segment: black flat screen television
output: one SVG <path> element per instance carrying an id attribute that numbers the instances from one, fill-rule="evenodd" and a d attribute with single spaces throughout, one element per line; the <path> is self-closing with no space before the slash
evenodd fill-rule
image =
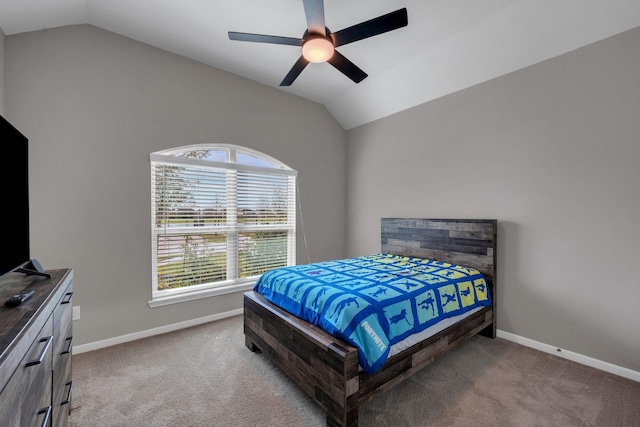
<path id="1" fill-rule="evenodd" d="M 28 139 L 23 135 L 3 117 L 0 114 L 0 144 L 2 148 L 4 163 L 0 169 L 0 180 L 2 187 L 3 200 L 2 227 L 2 253 L 0 257 L 0 276 L 13 270 L 30 260 L 29 211 L 28 168 Z"/>

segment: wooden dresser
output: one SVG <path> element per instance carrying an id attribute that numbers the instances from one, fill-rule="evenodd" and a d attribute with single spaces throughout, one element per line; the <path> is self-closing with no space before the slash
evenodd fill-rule
<path id="1" fill-rule="evenodd" d="M 46 270 L 52 277 L 30 276 L 13 272 L 0 277 L 0 426 L 5 427 L 57 427 L 66 426 L 71 407 L 72 373 L 71 359 L 72 337 L 72 289 L 73 270 L 69 269 Z M 9 308 L 3 304 L 12 296 L 25 289 L 35 291 L 34 295 L 17 307 Z"/>

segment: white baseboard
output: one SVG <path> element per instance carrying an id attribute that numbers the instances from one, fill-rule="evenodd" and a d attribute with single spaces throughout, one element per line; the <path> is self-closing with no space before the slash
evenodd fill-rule
<path id="1" fill-rule="evenodd" d="M 501 330 L 497 330 L 497 337 L 505 339 L 546 353 L 551 354 L 616 375 L 638 382 L 640 382 L 640 372 L 635 371 L 592 358 L 576 353 L 526 338 L 507 332 Z M 78 354 L 132 341 L 157 335 L 209 322 L 243 314 L 243 307 L 230 311 L 155 328 L 147 330 L 73 347 L 72 354 Z"/>
<path id="2" fill-rule="evenodd" d="M 640 382 L 640 372 L 615 365 L 577 353 L 566 350 L 526 338 L 507 332 L 501 330 L 497 330 L 497 337 L 505 339 L 546 353 L 551 354 L 588 366 L 616 375 L 635 381 Z"/>
<path id="3" fill-rule="evenodd" d="M 72 354 L 78 354 L 128 342 L 161 334 L 209 322 L 243 314 L 243 307 L 226 312 L 216 314 L 160 327 L 142 331 L 121 336 L 86 344 L 79 345 L 72 348 Z"/>

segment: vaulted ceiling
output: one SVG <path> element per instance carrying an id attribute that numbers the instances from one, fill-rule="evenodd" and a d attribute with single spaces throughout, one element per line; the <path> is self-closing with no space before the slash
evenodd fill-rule
<path id="1" fill-rule="evenodd" d="M 346 130 L 355 127 L 570 51 L 640 25 L 640 0 L 324 0 L 326 26 L 333 32 L 402 8 L 408 11 L 408 26 L 339 47 L 338 51 L 368 74 L 367 78 L 356 84 L 327 63 L 309 64 L 290 87 L 279 87 L 280 83 L 300 56 L 300 47 L 229 40 L 228 31 L 233 31 L 301 38 L 307 27 L 303 0 L 16 0 L 0 0 L 0 26 L 6 35 L 76 24 L 89 24 L 175 53 L 325 105 L 328 110 Z"/>

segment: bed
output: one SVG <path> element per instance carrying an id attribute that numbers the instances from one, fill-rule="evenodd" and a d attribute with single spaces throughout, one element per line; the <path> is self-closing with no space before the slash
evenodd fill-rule
<path id="1" fill-rule="evenodd" d="M 497 221 L 480 219 L 426 219 L 382 218 L 381 223 L 381 253 L 454 264 L 478 270 L 485 277 L 492 298 L 489 306 L 480 307 L 443 329 L 392 355 L 372 374 L 367 373 L 359 362 L 359 351 L 355 346 L 294 315 L 270 302 L 261 294 L 251 291 L 244 294 L 244 322 L 245 344 L 251 351 L 263 353 L 318 404 L 327 413 L 327 426 L 358 426 L 358 409 L 383 392 L 400 383 L 476 334 L 494 338 L 496 334 L 495 308 L 496 300 L 496 249 Z"/>

